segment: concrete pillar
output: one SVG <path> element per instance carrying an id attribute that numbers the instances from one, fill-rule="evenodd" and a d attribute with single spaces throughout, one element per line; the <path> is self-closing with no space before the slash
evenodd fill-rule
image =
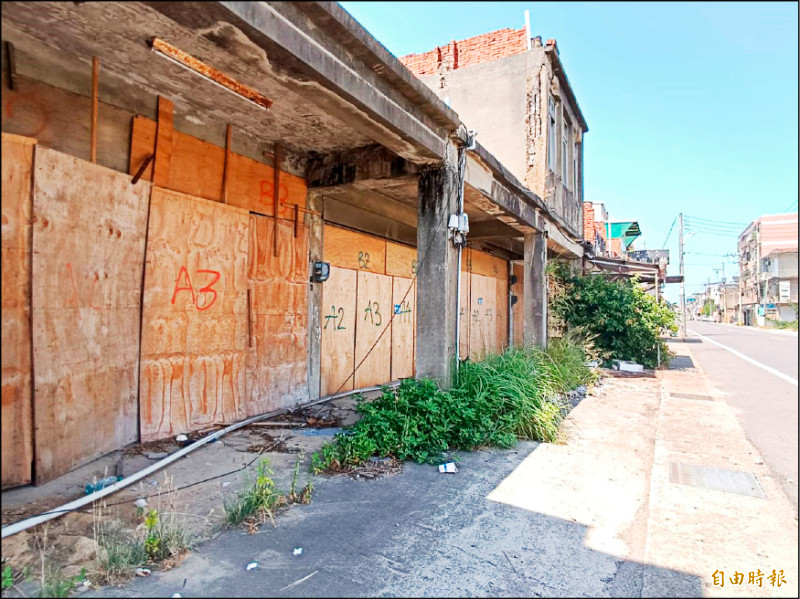
<path id="1" fill-rule="evenodd" d="M 524 235 L 524 258 L 523 329 L 524 345 L 546 346 L 547 342 L 547 285 L 545 271 L 547 251 L 545 232 L 535 232 Z"/>
<path id="2" fill-rule="evenodd" d="M 417 378 L 435 378 L 443 388 L 448 388 L 451 384 L 456 355 L 455 338 L 457 305 L 456 301 L 457 251 L 450 238 L 448 228 L 448 216 L 457 212 L 457 190 L 458 182 L 455 146 L 448 145 L 448 158 L 445 167 L 426 169 L 420 173 L 418 187 L 417 261 L 417 290 L 416 347 L 415 360 Z"/>
<path id="3" fill-rule="evenodd" d="M 313 271 L 313 261 L 323 259 L 323 224 L 321 216 L 308 214 L 306 220 L 308 227 L 309 240 L 308 293 L 308 335 L 307 380 L 309 399 L 312 400 L 320 397 L 321 349 L 321 319 L 322 287 L 323 283 L 311 283 L 311 275 Z M 321 213 L 323 200 L 321 196 L 313 192 L 308 192 L 307 201 L 309 209 Z"/>

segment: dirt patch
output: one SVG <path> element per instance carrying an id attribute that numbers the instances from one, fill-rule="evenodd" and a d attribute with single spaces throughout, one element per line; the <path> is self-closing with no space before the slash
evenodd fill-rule
<path id="1" fill-rule="evenodd" d="M 357 480 L 365 479 L 370 480 L 400 473 L 403 469 L 404 463 L 392 457 L 386 458 L 373 458 L 356 467 L 350 466 L 339 466 L 328 471 L 329 474 L 340 475 L 344 475 Z"/>
<path id="2" fill-rule="evenodd" d="M 276 417 L 270 420 L 276 422 L 290 422 L 295 424 L 304 423 L 309 427 L 320 428 L 327 428 L 342 427 L 342 421 L 341 417 L 334 415 L 330 406 L 314 406 L 300 408 L 285 414 Z"/>

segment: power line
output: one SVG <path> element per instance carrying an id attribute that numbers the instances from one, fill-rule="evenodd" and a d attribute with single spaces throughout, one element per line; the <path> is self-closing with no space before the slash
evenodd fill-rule
<path id="1" fill-rule="evenodd" d="M 667 247 L 667 243 L 675 224 L 677 220 L 677 217 L 675 217 L 671 225 L 668 233 L 664 242 L 661 247 L 665 248 Z"/>
<path id="2" fill-rule="evenodd" d="M 739 221 L 724 221 L 716 219 L 709 219 L 701 217 L 697 217 L 688 215 L 684 215 L 684 218 L 686 218 L 698 221 L 704 221 L 712 223 L 721 224 L 725 224 L 739 226 L 745 226 L 750 223 Z"/>
<path id="3" fill-rule="evenodd" d="M 713 230 L 718 230 L 734 232 L 739 233 L 744 229 L 742 227 L 736 226 L 721 225 L 694 221 L 690 219 L 687 219 L 687 226 L 693 226 L 696 228 L 703 228 Z"/>
<path id="4" fill-rule="evenodd" d="M 798 204 L 798 199 L 794 199 L 786 208 L 783 209 L 782 213 L 786 213 L 791 212 L 791 208 L 796 208 Z"/>

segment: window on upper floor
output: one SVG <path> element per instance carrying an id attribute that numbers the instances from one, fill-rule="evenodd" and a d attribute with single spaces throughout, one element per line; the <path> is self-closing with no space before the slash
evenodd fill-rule
<path id="1" fill-rule="evenodd" d="M 575 144 L 573 152 L 573 169 L 572 173 L 573 177 L 573 190 L 577 195 L 578 189 L 578 172 L 579 174 L 578 166 L 578 161 L 580 154 L 580 148 L 579 144 Z"/>
<path id="2" fill-rule="evenodd" d="M 556 139 L 556 133 L 555 102 L 552 96 L 548 96 L 548 145 L 547 149 L 548 163 L 548 169 L 554 172 L 556 171 L 556 154 L 557 150 Z"/>
<path id="3" fill-rule="evenodd" d="M 570 146 L 569 141 L 570 126 L 565 120 L 562 129 L 562 172 L 561 170 L 563 185 L 568 189 L 570 180 L 568 175 L 569 157 L 568 151 Z"/>

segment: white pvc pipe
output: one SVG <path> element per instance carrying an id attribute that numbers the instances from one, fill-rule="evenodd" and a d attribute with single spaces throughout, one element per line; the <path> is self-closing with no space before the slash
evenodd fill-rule
<path id="1" fill-rule="evenodd" d="M 252 423 L 270 418 L 288 412 L 291 408 L 285 408 L 249 418 L 208 435 L 134 474 L 107 487 L 56 508 L 13 524 L 2 527 L 2 539 L 68 513 L 116 492 L 153 473 L 200 447 L 229 433 Z M 381 386 L 373 386 L 321 398 L 312 402 L 298 406 L 302 408 L 349 396 L 361 392 L 379 390 Z M 393 382 L 387 386 L 397 386 L 400 382 Z"/>

